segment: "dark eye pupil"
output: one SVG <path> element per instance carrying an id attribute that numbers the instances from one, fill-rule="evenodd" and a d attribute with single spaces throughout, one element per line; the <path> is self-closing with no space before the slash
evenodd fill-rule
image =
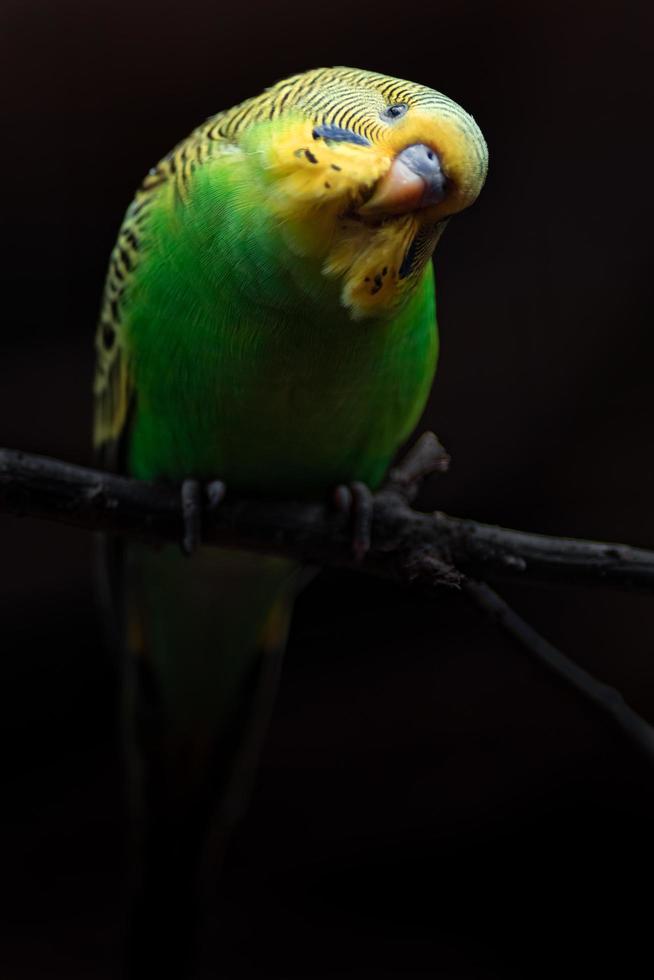
<path id="1" fill-rule="evenodd" d="M 383 111 L 381 115 L 385 118 L 390 119 L 395 119 L 404 115 L 408 110 L 408 106 L 404 104 L 395 104 L 387 106 Z"/>

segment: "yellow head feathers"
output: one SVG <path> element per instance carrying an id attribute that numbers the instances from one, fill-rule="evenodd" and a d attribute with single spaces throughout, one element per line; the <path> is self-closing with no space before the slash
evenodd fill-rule
<path id="1" fill-rule="evenodd" d="M 485 141 L 474 119 L 451 99 L 424 86 L 367 71 L 345 68 L 318 69 L 284 80 L 258 96 L 210 120 L 209 135 L 241 150 L 251 162 L 253 178 L 260 183 L 266 204 L 277 216 L 287 244 L 296 254 L 320 260 L 323 276 L 342 278 L 341 299 L 355 318 L 392 313 L 414 288 L 449 217 L 474 203 L 485 180 L 488 156 Z M 411 205 L 368 213 L 363 205 L 371 199 L 401 153 L 414 146 L 435 155 L 442 182 L 442 193 Z"/>

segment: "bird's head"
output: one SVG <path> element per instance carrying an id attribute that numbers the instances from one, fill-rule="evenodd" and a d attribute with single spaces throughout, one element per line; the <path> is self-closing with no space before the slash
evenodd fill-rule
<path id="1" fill-rule="evenodd" d="M 220 118 L 221 134 L 236 143 L 249 159 L 253 182 L 259 184 L 266 204 L 276 216 L 285 241 L 294 254 L 317 260 L 323 276 L 340 280 L 342 301 L 354 318 L 383 315 L 398 309 L 417 283 L 449 218 L 473 203 L 485 182 L 488 155 L 485 141 L 473 118 L 445 95 L 421 85 L 362 70 L 335 68 L 314 70 L 286 79 Z"/>

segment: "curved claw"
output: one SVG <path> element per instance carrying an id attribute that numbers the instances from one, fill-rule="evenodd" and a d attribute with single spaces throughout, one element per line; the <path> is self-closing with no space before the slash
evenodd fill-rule
<path id="1" fill-rule="evenodd" d="M 224 482 L 220 480 L 214 480 L 207 484 L 206 490 L 207 500 L 207 508 L 210 513 L 215 511 L 224 498 L 226 491 L 226 486 Z"/>
<path id="2" fill-rule="evenodd" d="M 186 479 L 182 482 L 181 491 L 182 518 L 184 530 L 181 546 L 184 553 L 189 556 L 193 554 L 201 542 L 201 524 L 202 508 L 201 485 L 199 481 L 194 479 Z"/>
<path id="3" fill-rule="evenodd" d="M 202 486 L 201 482 L 195 479 L 186 479 L 182 482 L 181 491 L 182 520 L 184 530 L 181 545 L 183 553 L 189 556 L 195 552 L 201 543 L 202 531 L 202 519 L 203 501 Z M 215 511 L 225 496 L 226 488 L 225 483 L 217 479 L 206 484 L 206 508 L 208 513 Z"/>
<path id="4" fill-rule="evenodd" d="M 351 521 L 351 543 L 353 555 L 357 563 L 363 561 L 371 546 L 371 534 L 374 505 L 373 495 L 367 485 L 359 480 L 354 482 L 337 486 L 334 491 L 334 503 L 338 510 L 348 515 Z"/>

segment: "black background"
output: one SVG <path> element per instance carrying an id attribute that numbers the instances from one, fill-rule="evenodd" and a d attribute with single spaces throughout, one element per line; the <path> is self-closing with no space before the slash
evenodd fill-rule
<path id="1" fill-rule="evenodd" d="M 0 444 L 90 463 L 92 340 L 104 269 L 124 209 L 144 172 L 200 120 L 292 72 L 329 63 L 367 67 L 439 87 L 474 113 L 491 147 L 490 177 L 476 208 L 452 222 L 436 254 L 443 358 L 426 418 L 454 455 L 453 471 L 423 492 L 424 505 L 517 527 L 654 546 L 651 377 L 654 352 L 651 267 L 654 19 L 646 3 L 425 3 L 239 3 L 4 0 L 0 21 L 3 324 Z M 428 607 L 366 578 L 329 573 L 314 582 L 299 602 L 280 696 L 249 816 L 233 844 L 210 948 L 205 951 L 206 976 L 244 977 L 393 977 L 484 978 L 590 975 L 603 965 L 617 976 L 636 976 L 651 958 L 652 772 L 620 737 L 454 595 L 442 594 Z M 3 734 L 2 885 L 4 904 L 0 973 L 4 979 L 113 977 L 118 971 L 122 859 L 118 761 L 114 747 L 115 679 L 94 611 L 89 536 L 72 530 L 5 517 L 0 520 L 1 711 Z M 620 688 L 631 705 L 654 721 L 651 598 L 602 591 L 521 586 L 502 590 L 524 615 L 591 672 Z"/>

